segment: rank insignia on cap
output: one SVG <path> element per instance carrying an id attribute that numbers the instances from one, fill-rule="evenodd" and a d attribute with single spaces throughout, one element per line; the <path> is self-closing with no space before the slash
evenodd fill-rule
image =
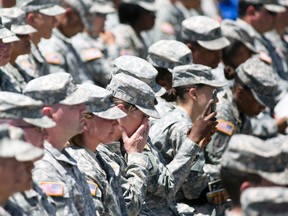
<path id="1" fill-rule="evenodd" d="M 175 34 L 175 30 L 172 24 L 171 24 L 167 22 L 166 22 L 162 24 L 160 28 L 162 32 L 167 33 L 165 34 L 173 35 Z"/>
<path id="2" fill-rule="evenodd" d="M 56 52 L 51 52 L 53 53 L 47 53 L 45 56 L 46 61 L 51 64 L 54 64 L 59 65 L 64 63 L 64 59 L 62 55 L 61 54 Z"/>
<path id="3" fill-rule="evenodd" d="M 87 182 L 89 186 L 90 192 L 92 196 L 96 196 L 97 192 L 98 186 L 97 184 L 91 181 L 87 181 Z"/>
<path id="4" fill-rule="evenodd" d="M 102 58 L 103 57 L 103 53 L 101 52 L 102 51 L 96 48 L 89 48 L 91 49 L 86 49 L 82 51 L 81 56 L 82 60 L 85 61 L 90 61 L 96 59 Z"/>
<path id="5" fill-rule="evenodd" d="M 38 182 L 39 185 L 45 194 L 49 196 L 63 196 L 64 194 L 64 184 L 61 182 Z"/>
<path id="6" fill-rule="evenodd" d="M 217 120 L 218 122 L 217 127 L 216 125 L 217 130 L 221 132 L 230 136 L 233 134 L 235 126 L 230 122 L 223 120 Z"/>

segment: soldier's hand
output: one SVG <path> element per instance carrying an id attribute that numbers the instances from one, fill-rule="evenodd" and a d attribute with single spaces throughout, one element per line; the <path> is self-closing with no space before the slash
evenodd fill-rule
<path id="1" fill-rule="evenodd" d="M 102 32 L 101 31 L 100 36 L 106 45 L 112 45 L 116 44 L 116 40 L 114 34 L 111 32 Z"/>
<path id="2" fill-rule="evenodd" d="M 215 131 L 215 126 L 217 125 L 216 116 L 216 112 L 214 112 L 210 113 L 211 107 L 213 103 L 213 100 L 210 100 L 208 104 L 206 106 L 201 115 L 197 118 L 195 122 L 193 122 L 193 125 L 188 135 L 188 138 L 199 145 L 201 148 L 205 148 L 211 139 L 211 137 Z"/>
<path id="3" fill-rule="evenodd" d="M 122 133 L 122 138 L 124 143 L 124 147 L 127 153 L 127 154 L 134 153 L 141 153 L 147 143 L 148 136 L 149 130 L 148 117 L 147 117 L 143 119 L 141 124 L 134 134 L 130 137 L 128 137 L 127 133 L 125 128 L 121 127 Z"/>

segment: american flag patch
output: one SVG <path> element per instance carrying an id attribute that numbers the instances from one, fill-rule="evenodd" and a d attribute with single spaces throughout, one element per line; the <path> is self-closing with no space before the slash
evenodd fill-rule
<path id="1" fill-rule="evenodd" d="M 98 185 L 95 183 L 91 181 L 87 181 L 87 182 L 89 186 L 90 192 L 92 196 L 96 196 L 97 192 Z"/>
<path id="2" fill-rule="evenodd" d="M 63 196 L 64 194 L 64 184 L 61 182 L 38 182 L 39 185 L 44 193 L 49 196 Z"/>
<path id="3" fill-rule="evenodd" d="M 217 127 L 216 125 L 217 130 L 221 132 L 230 136 L 233 134 L 235 126 L 230 122 L 223 120 L 217 120 L 218 122 Z"/>

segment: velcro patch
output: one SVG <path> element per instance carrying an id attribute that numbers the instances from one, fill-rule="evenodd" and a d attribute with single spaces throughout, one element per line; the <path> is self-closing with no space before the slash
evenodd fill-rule
<path id="1" fill-rule="evenodd" d="M 86 49 L 81 52 L 81 57 L 83 61 L 90 61 L 96 59 L 102 58 L 103 57 L 103 53 L 101 52 L 102 51 L 96 48 L 89 48 L 91 49 Z"/>
<path id="2" fill-rule="evenodd" d="M 92 196 L 96 196 L 97 192 L 98 186 L 97 184 L 91 181 L 87 181 L 87 182 L 89 186 L 90 192 Z"/>
<path id="3" fill-rule="evenodd" d="M 165 34 L 173 35 L 175 34 L 175 30 L 172 24 L 167 22 L 166 22 L 162 24 L 160 28 L 162 32 L 167 33 Z"/>
<path id="4" fill-rule="evenodd" d="M 216 129 L 221 132 L 230 136 L 233 134 L 235 127 L 232 123 L 224 120 L 217 120 L 218 124 L 217 123 Z"/>
<path id="5" fill-rule="evenodd" d="M 61 182 L 38 182 L 39 185 L 45 194 L 49 196 L 63 196 L 64 194 L 64 184 Z"/>
<path id="6" fill-rule="evenodd" d="M 59 65 L 64 63 L 64 59 L 62 55 L 61 54 L 56 52 L 51 52 L 53 53 L 47 53 L 45 56 L 46 61 L 51 64 L 54 64 Z"/>

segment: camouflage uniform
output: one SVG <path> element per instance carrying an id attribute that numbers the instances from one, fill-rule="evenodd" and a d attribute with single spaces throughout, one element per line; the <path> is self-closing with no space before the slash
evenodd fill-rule
<path id="1" fill-rule="evenodd" d="M 22 213 L 16 215 L 26 215 L 37 216 L 41 215 L 46 216 L 51 216 L 55 215 L 56 216 L 56 210 L 54 204 L 54 202 L 44 194 L 40 187 L 34 182 L 33 187 L 34 188 L 30 190 L 22 193 L 17 193 L 13 195 L 10 199 L 10 203 L 11 202 L 15 205 L 16 205 L 20 208 L 21 208 Z M 14 215 L 16 214 L 11 214 Z"/>
<path id="2" fill-rule="evenodd" d="M 175 66 L 191 64 L 192 62 L 192 54 L 190 49 L 184 44 L 178 41 L 172 40 L 160 40 L 149 47 L 148 52 L 148 56 L 147 58 L 149 63 L 153 65 L 156 69 L 159 68 L 163 68 L 167 69 L 167 73 L 171 73 L 172 70 Z M 158 95 L 156 95 L 158 104 L 157 103 L 156 108 L 161 118 L 167 113 L 174 110 L 175 106 L 174 102 L 168 102 L 162 98 Z M 150 127 L 158 120 L 156 119 L 150 118 Z M 173 80 L 168 80 L 171 81 Z"/>
<path id="3" fill-rule="evenodd" d="M 148 206 L 156 215 L 177 215 L 176 204 L 174 198 L 175 195 L 188 173 L 187 171 L 195 159 L 195 158 L 199 151 L 199 146 L 194 143 L 190 140 L 186 139 L 183 145 L 180 147 L 179 152 L 181 152 L 181 157 L 176 157 L 172 163 L 168 164 L 149 139 L 143 153 L 149 157 L 148 184 L 147 192 L 145 200 Z M 147 115 L 157 118 L 159 116 L 154 106 L 154 101 L 155 97 L 151 88 L 145 83 L 125 74 L 121 73 L 114 76 L 107 88 L 109 90 L 113 93 L 113 96 L 120 99 L 133 104 L 141 111 Z M 130 70 L 133 71 L 132 67 Z"/>
<path id="4" fill-rule="evenodd" d="M 232 91 L 228 88 L 219 98 L 216 109 L 218 122 L 217 128 L 217 132 L 213 135 L 211 141 L 206 148 L 207 158 L 208 163 L 218 163 L 223 153 L 232 134 L 242 133 L 247 134 L 252 134 L 252 128 L 250 120 L 244 113 L 240 113 L 233 99 Z M 268 107 L 273 107 L 275 104 L 275 91 L 277 87 L 276 77 L 272 74 L 272 69 L 256 57 L 248 60 L 244 63 L 239 66 L 236 70 L 237 76 L 241 82 L 251 90 L 253 94 L 255 99 L 261 104 Z"/>
<path id="5" fill-rule="evenodd" d="M 4 91 L 22 92 L 23 88 L 25 87 L 26 83 L 30 81 L 32 78 L 27 72 L 20 68 L 17 64 L 13 65 L 9 63 L 8 64 L 2 67 L 1 68 L 1 72 L 5 74 L 1 75 L 3 76 L 6 83 L 2 83 L 1 89 Z M 0 16 L 9 18 L 9 22 L 5 23 L 5 25 L 9 26 L 10 30 L 14 33 L 18 35 L 28 35 L 28 34 L 36 32 L 36 28 L 35 30 L 32 26 L 26 24 L 25 19 L 25 12 L 17 8 L 11 8 L 7 9 L 4 9 L 0 10 Z"/>
<path id="6" fill-rule="evenodd" d="M 39 50 L 37 46 L 31 40 L 31 54 L 22 55 L 17 58 L 16 61 L 20 68 L 27 72 L 30 76 L 34 78 L 48 74 L 49 74 L 49 66 L 47 62 Z M 22 9 L 26 12 L 26 16 L 29 13 L 35 13 L 42 14 L 48 16 L 56 16 L 61 14 L 65 12 L 65 9 L 61 7 L 54 2 L 53 1 L 33 0 L 35 1 L 19 0 L 21 1 L 17 1 L 17 6 Z"/>
<path id="7" fill-rule="evenodd" d="M 80 57 L 75 50 L 72 45 L 71 38 L 67 38 L 61 33 L 59 29 L 53 29 L 52 37 L 48 40 L 43 39 L 39 44 L 39 49 L 46 60 L 49 64 L 50 68 L 50 73 L 53 73 L 61 71 L 66 71 L 72 75 L 76 83 L 81 83 L 85 82 L 92 83 L 92 76 L 86 71 L 86 67 L 83 63 Z M 70 0 L 67 3 L 78 12 L 78 14 L 81 18 L 82 22 L 84 26 L 91 25 L 87 17 L 88 9 L 82 1 Z"/>
<path id="8" fill-rule="evenodd" d="M 154 41 L 163 40 L 163 39 L 168 40 L 175 40 L 180 41 L 181 39 L 181 24 L 183 20 L 192 16 L 200 15 L 202 13 L 201 12 L 194 10 L 189 11 L 181 2 L 182 1 L 177 1 L 176 3 L 172 4 L 173 3 L 166 4 L 162 6 L 161 10 L 158 10 L 157 15 L 156 22 L 154 30 Z"/>
<path id="9" fill-rule="evenodd" d="M 149 134 L 153 143 L 163 156 L 167 164 L 171 163 L 176 158 L 181 156 L 181 146 L 184 145 L 187 138 L 187 133 L 192 126 L 191 118 L 185 110 L 178 105 L 174 110 L 159 120 L 152 126 Z M 201 205 L 197 206 L 195 201 L 198 199 L 202 191 L 206 189 L 209 181 L 213 180 L 208 173 L 204 172 L 205 159 L 203 150 L 200 150 L 197 160 L 189 166 L 187 172 L 189 174 L 185 176 L 185 181 L 182 182 L 181 187 L 176 196 L 176 200 L 178 204 L 178 211 L 183 214 L 187 214 L 187 210 L 183 207 L 189 208 L 189 205 L 193 207 L 197 207 L 196 211 L 203 213 L 203 211 L 199 208 Z M 202 65 L 186 65 L 184 66 L 178 66 L 173 69 L 173 87 L 184 86 L 201 83 L 207 85 L 219 87 L 223 85 L 223 84 L 214 80 L 216 79 L 212 76 L 210 68 Z M 204 208 L 208 209 L 207 204 Z M 190 207 L 190 211 L 194 208 Z"/>
<path id="10" fill-rule="evenodd" d="M 7 124 L 0 124 L 0 140 L 1 152 L 0 156 L 3 160 L 3 158 L 15 158 L 18 162 L 33 161 L 42 156 L 43 154 L 43 150 L 30 144 L 26 142 L 24 137 L 24 133 L 21 129 L 11 126 Z M 2 216 L 9 215 L 31 215 L 29 214 L 24 214 L 23 210 L 17 204 L 13 204 L 9 199 L 4 205 L 5 211 L 1 206 L 0 213 Z M 11 181 L 15 181 L 12 178 Z"/>
<path id="11" fill-rule="evenodd" d="M 44 157 L 39 161 L 35 163 L 35 167 L 33 171 L 33 179 L 37 182 L 44 192 L 51 197 L 56 205 L 57 210 L 57 214 L 62 215 L 96 215 L 96 210 L 93 204 L 92 198 L 87 184 L 84 176 L 77 167 L 76 161 L 64 150 L 61 152 L 56 149 L 49 143 L 45 141 L 44 146 L 45 146 Z"/>
<path id="12" fill-rule="evenodd" d="M 82 32 L 83 33 L 79 33 L 71 39 L 71 41 L 72 45 L 81 59 L 86 68 L 86 72 L 87 72 L 94 82 L 96 84 L 102 87 L 106 87 L 106 86 L 109 82 L 111 78 L 111 67 L 110 62 L 106 59 L 105 50 L 103 50 L 103 46 L 100 45 L 102 44 L 97 43 L 95 39 L 91 37 L 88 33 Z"/>
<path id="13" fill-rule="evenodd" d="M 96 215 L 98 214 L 95 208 L 92 197 L 90 193 L 89 188 L 84 175 L 78 168 L 76 162 L 65 149 L 59 150 L 54 147 L 49 143 L 45 141 L 44 145 L 45 149 L 43 158 L 35 163 L 35 168 L 33 171 L 33 180 L 36 181 L 46 195 L 50 196 L 56 204 L 57 214 L 62 215 Z M 47 75 L 35 79 L 28 83 L 24 91 L 25 94 L 42 101 L 44 104 L 49 106 L 57 104 L 71 106 L 81 104 L 88 101 L 91 92 L 77 87 L 69 73 L 61 72 Z"/>

